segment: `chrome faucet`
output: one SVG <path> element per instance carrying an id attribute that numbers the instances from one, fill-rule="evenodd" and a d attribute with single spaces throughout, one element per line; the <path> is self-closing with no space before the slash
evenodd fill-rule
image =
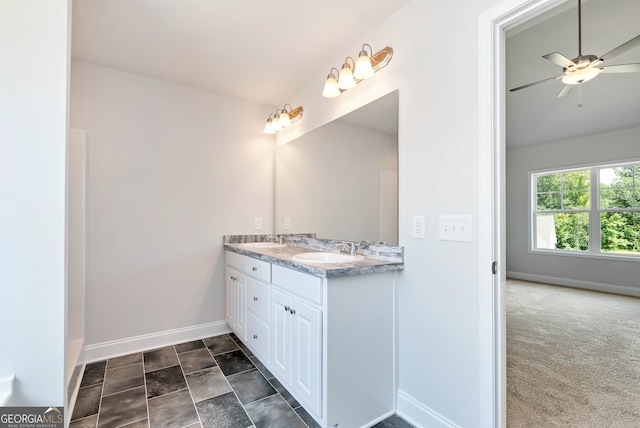
<path id="1" fill-rule="evenodd" d="M 358 248 L 360 245 L 359 243 L 351 242 L 343 242 L 339 244 L 340 246 L 340 251 L 343 252 L 347 252 L 354 257 L 357 253 Z"/>
<path id="2" fill-rule="evenodd" d="M 276 242 L 280 244 L 283 244 L 285 240 L 285 237 L 281 235 L 269 235 L 266 237 L 266 241 L 269 242 Z"/>

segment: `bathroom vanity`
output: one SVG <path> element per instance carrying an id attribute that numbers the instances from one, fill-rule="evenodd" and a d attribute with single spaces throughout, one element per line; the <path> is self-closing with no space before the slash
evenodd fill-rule
<path id="1" fill-rule="evenodd" d="M 234 242 L 234 237 L 225 237 L 226 261 L 226 320 L 233 331 L 322 427 L 351 427 L 370 426 L 394 413 L 396 341 L 395 306 L 396 302 L 394 279 L 397 271 L 403 268 L 401 247 L 373 246 L 359 250 L 356 256 L 348 257 L 334 251 L 335 242 L 303 238 L 285 245 L 269 243 Z M 328 260 L 313 261 L 320 257 L 328 253 Z M 236 241 L 247 237 L 235 237 Z"/>

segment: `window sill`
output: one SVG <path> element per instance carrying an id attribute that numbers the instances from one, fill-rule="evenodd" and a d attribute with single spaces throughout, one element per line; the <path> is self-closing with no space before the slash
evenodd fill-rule
<path id="1" fill-rule="evenodd" d="M 632 262 L 640 262 L 640 255 L 628 255 L 617 253 L 599 253 L 583 252 L 564 250 L 540 249 L 533 249 L 529 250 L 530 254 L 546 255 L 582 258 L 598 259 L 602 260 Z"/>

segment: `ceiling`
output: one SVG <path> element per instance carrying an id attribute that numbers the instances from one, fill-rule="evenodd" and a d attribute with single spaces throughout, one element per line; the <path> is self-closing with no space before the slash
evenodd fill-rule
<path id="1" fill-rule="evenodd" d="M 282 0 L 237 0 L 225 3 L 208 0 L 73 0 L 72 54 L 73 58 L 207 90 L 269 106 L 277 106 L 330 64 L 340 67 L 335 58 L 357 55 L 360 46 L 345 45 L 342 40 L 357 40 L 370 32 L 410 0 L 325 0 L 321 2 Z M 564 85 L 559 81 L 551 81 L 515 92 L 506 91 L 507 147 L 517 147 L 640 125 L 640 73 L 602 75 L 583 85 L 581 97 L 576 87 L 566 98 L 555 98 Z M 506 44 L 506 89 L 562 74 L 560 67 L 542 58 L 545 53 L 559 52 L 570 58 L 577 56 L 577 2 L 569 1 L 509 31 Z M 582 15 L 583 54 L 602 55 L 640 33 L 640 0 L 583 0 Z M 611 64 L 640 62 L 640 48 L 635 48 L 611 60 Z"/>
<path id="2" fill-rule="evenodd" d="M 73 58 L 207 90 L 271 106 L 279 105 L 328 65 L 343 57 L 357 55 L 362 46 L 342 41 L 358 40 L 378 26 L 389 16 L 406 4 L 410 0 L 336 0 L 310 1 L 278 0 L 240 0 L 228 1 L 198 0 L 73 0 L 72 53 Z M 323 82 L 319 80 L 318 85 L 321 92 Z"/>
<path id="3" fill-rule="evenodd" d="M 558 52 L 571 59 L 578 56 L 578 16 L 577 1 L 571 0 L 507 32 L 506 51 L 506 117 L 507 121 L 506 138 L 508 148 L 548 142 L 629 127 L 640 126 L 640 73 L 603 74 L 582 85 L 581 97 L 577 86 L 564 98 L 556 98 L 564 85 L 561 81 L 553 80 L 514 92 L 509 93 L 508 89 L 562 74 L 562 68 L 541 57 L 547 53 Z M 601 56 L 623 43 L 640 34 L 640 0 L 583 0 L 582 11 L 582 53 Z M 640 46 L 610 59 L 606 65 L 640 63 Z"/>

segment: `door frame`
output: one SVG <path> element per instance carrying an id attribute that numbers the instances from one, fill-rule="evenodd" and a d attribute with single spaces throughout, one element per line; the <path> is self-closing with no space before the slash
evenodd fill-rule
<path id="1" fill-rule="evenodd" d="M 506 271 L 506 195 L 505 174 L 506 166 L 505 131 L 506 126 L 505 69 L 505 31 L 563 3 L 568 0 L 505 0 L 480 15 L 478 22 L 478 136 L 478 179 L 479 305 L 479 425 L 489 427 L 506 427 L 506 328 L 505 293 Z M 497 262 L 496 273 L 491 272 L 493 262 Z"/>

